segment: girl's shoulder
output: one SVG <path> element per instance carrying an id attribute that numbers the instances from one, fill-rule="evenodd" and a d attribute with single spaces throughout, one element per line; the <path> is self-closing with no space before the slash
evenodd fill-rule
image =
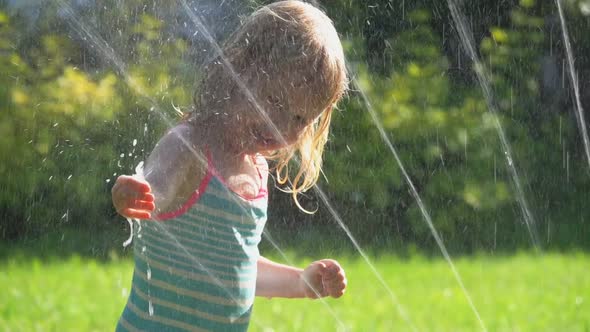
<path id="1" fill-rule="evenodd" d="M 188 124 L 182 123 L 169 129 L 158 142 L 154 148 L 150 157 L 152 163 L 162 168 L 163 173 L 183 173 L 190 174 L 199 173 L 207 169 L 207 164 L 206 149 L 199 142 L 198 134 L 194 128 Z"/>
<path id="2" fill-rule="evenodd" d="M 159 212 L 166 212 L 176 209 L 180 203 L 186 200 L 205 175 L 207 171 L 206 155 L 196 139 L 194 130 L 185 124 L 180 124 L 168 130 L 155 146 L 146 164 L 145 175 L 156 194 Z"/>

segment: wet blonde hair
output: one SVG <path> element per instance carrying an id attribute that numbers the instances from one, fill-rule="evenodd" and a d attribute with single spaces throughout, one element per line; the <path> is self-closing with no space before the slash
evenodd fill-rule
<path id="1" fill-rule="evenodd" d="M 284 148 L 268 153 L 265 157 L 276 162 L 275 170 L 279 184 L 289 183 L 290 187 L 286 191 L 292 194 L 295 202 L 301 210 L 308 212 L 299 205 L 298 194 L 311 188 L 316 183 L 321 172 L 323 150 L 328 138 L 332 110 L 343 95 L 348 84 L 343 52 L 339 37 L 331 21 L 323 12 L 309 4 L 298 1 L 280 1 L 263 7 L 255 12 L 244 21 L 239 29 L 228 39 L 223 48 L 224 56 L 240 79 L 249 87 L 265 78 L 269 87 L 280 86 L 282 92 L 288 94 L 289 88 L 304 87 L 309 93 L 309 99 L 304 102 L 323 111 L 313 122 L 306 127 L 297 142 Z M 197 109 L 224 109 L 224 103 L 228 102 L 236 93 L 242 93 L 221 59 L 217 59 L 205 68 L 202 84 L 195 98 Z M 290 178 L 289 163 L 298 153 L 299 167 L 294 177 Z"/>

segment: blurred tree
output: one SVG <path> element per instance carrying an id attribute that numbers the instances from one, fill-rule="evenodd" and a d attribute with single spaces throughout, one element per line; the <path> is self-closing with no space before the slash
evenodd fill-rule
<path id="1" fill-rule="evenodd" d="M 553 244 L 552 239 L 563 238 L 575 239 L 575 245 L 583 245 L 587 243 L 580 234 L 588 234 L 588 229 L 583 222 L 589 213 L 578 208 L 584 205 L 584 199 L 578 193 L 588 191 L 589 182 L 588 175 L 589 167 L 584 152 L 581 135 L 577 127 L 572 102 L 567 99 L 567 66 L 556 8 L 553 2 L 523 0 L 511 11 L 511 26 L 495 26 L 490 29 L 490 35 L 481 42 L 481 50 L 486 68 L 490 75 L 498 108 L 505 116 L 505 124 L 513 150 L 513 155 L 533 211 L 536 216 L 537 231 L 549 245 Z M 571 243 L 554 241 L 557 246 L 573 245 Z M 581 56 L 580 63 L 586 60 Z"/>
<path id="2" fill-rule="evenodd" d="M 199 79 L 198 66 L 215 54 L 190 17 L 198 14 L 218 41 L 234 29 L 243 14 L 270 0 L 187 1 L 188 13 L 181 2 L 97 1 L 23 3 L 0 1 L 0 130 L 0 173 L 0 238 L 16 239 L 66 227 L 78 227 L 87 234 L 114 224 L 108 191 L 116 175 L 129 172 L 145 158 L 164 130 L 178 119 L 176 110 L 191 111 L 191 97 Z M 351 228 L 365 243 L 383 244 L 398 241 L 420 244 L 421 249 L 435 244 L 393 155 L 375 127 L 361 94 L 365 93 L 447 244 L 467 250 L 482 248 L 511 248 L 530 244 L 514 195 L 503 149 L 475 76 L 474 68 L 464 53 L 445 1 L 342 1 L 309 1 L 325 9 L 341 34 L 354 79 L 349 96 L 334 117 L 333 138 L 326 156 L 325 172 L 330 194 Z M 463 11 L 474 36 L 485 73 L 492 79 L 493 99 L 513 150 L 513 157 L 543 240 L 557 246 L 589 245 L 583 194 L 588 190 L 588 167 L 573 113 L 559 18 L 553 0 L 463 1 Z M 587 0 L 564 1 L 578 74 L 583 79 L 590 72 Z M 300 231 L 294 225 L 306 218 L 293 207 L 289 195 L 272 195 L 271 216 L 281 221 L 287 238 Z M 583 105 L 588 105 L 587 80 L 580 79 Z M 314 219 L 320 224 L 332 217 L 321 208 Z M 295 215 L 283 213 L 288 207 Z M 306 196 L 311 205 L 316 198 Z"/>
<path id="3" fill-rule="evenodd" d="M 162 39 L 163 26 L 161 21 L 147 14 L 139 15 L 137 20 L 124 29 L 130 37 L 128 47 L 135 49 L 130 65 L 124 54 L 120 55 L 101 40 L 100 36 L 90 23 L 79 17 L 73 18 L 66 7 L 64 17 L 72 26 L 61 24 L 65 31 L 48 28 L 26 42 L 22 41 L 23 34 L 13 29 L 8 15 L 2 12 L 0 40 L 3 56 L 0 65 L 8 75 L 2 77 L 2 126 L 8 134 L 1 139 L 3 174 L 8 175 L 0 180 L 0 210 L 3 215 L 0 231 L 2 238 L 20 238 L 66 227 L 77 227 L 85 225 L 86 231 L 108 227 L 111 223 L 112 210 L 108 190 L 113 175 L 131 172 L 134 166 L 143 159 L 159 135 L 177 116 L 174 105 L 190 105 L 193 87 L 186 82 L 195 80 L 182 58 L 187 49 L 185 40 L 173 38 Z M 101 64 L 88 67 L 85 55 L 90 49 Z M 77 43 L 66 37 L 72 27 Z M 49 21 L 40 22 L 40 26 L 53 26 Z M 24 58 L 20 53 L 24 48 L 27 52 Z"/>
<path id="4" fill-rule="evenodd" d="M 439 38 L 429 26 L 431 15 L 427 10 L 416 10 L 407 13 L 413 28 L 401 32 L 385 41 L 391 45 L 390 55 L 394 70 L 390 76 L 383 78 L 372 74 L 360 65 L 357 71 L 359 93 L 365 93 L 380 121 L 394 144 L 411 179 L 433 215 L 438 230 L 450 238 L 460 226 L 478 229 L 487 226 L 480 221 L 469 217 L 471 210 L 495 210 L 510 200 L 506 182 L 493 178 L 493 153 L 497 146 L 494 138 L 493 123 L 486 111 L 485 104 L 476 87 L 454 85 L 446 74 L 450 62 L 441 54 Z M 349 137 L 349 140 L 333 140 L 333 154 L 327 154 L 326 172 L 330 178 L 330 186 L 336 195 L 349 196 L 344 200 L 353 203 L 361 215 L 371 208 L 378 217 L 364 222 L 364 229 L 370 234 L 379 234 L 378 230 L 390 229 L 392 234 L 398 233 L 404 241 L 429 242 L 430 234 L 394 158 L 377 131 L 361 98 L 357 96 L 347 104 L 345 116 L 336 118 L 334 137 Z M 473 238 L 464 241 L 477 241 Z"/>
<path id="5" fill-rule="evenodd" d="M 50 33 L 42 37 L 39 44 L 30 57 L 32 63 L 25 62 L 13 48 L 7 47 L 14 37 L 9 18 L 2 12 L 0 39 L 7 61 L 1 63 L 2 71 L 8 73 L 3 79 L 3 91 L 1 95 L 3 136 L 0 143 L 2 148 L 2 172 L 5 176 L 1 180 L 0 210 L 3 214 L 1 230 L 2 238 L 18 237 L 38 228 L 42 231 L 59 224 L 70 222 L 70 211 L 76 211 L 75 207 L 81 205 L 87 208 L 76 216 L 83 220 L 89 214 L 96 215 L 96 210 L 102 211 L 105 199 L 91 194 L 101 191 L 101 184 L 95 175 L 98 166 L 111 156 L 109 146 L 91 146 L 93 140 L 103 141 L 109 135 L 104 130 L 104 122 L 111 120 L 122 104 L 115 91 L 116 78 L 111 74 L 102 75 L 92 78 L 67 62 L 69 55 L 75 53 L 74 48 L 65 38 Z"/>

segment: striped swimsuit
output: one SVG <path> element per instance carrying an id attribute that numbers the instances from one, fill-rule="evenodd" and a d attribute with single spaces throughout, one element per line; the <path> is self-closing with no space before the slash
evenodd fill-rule
<path id="1" fill-rule="evenodd" d="M 268 176 L 266 161 L 260 155 L 256 160 L 262 183 L 262 188 L 256 198 L 247 200 L 230 191 L 214 168 L 209 155 L 208 170 L 198 189 L 178 211 L 159 215 L 156 221 L 149 220 L 138 224 L 134 235 L 135 266 L 130 296 L 117 326 L 117 331 L 247 331 L 254 300 L 257 270 L 258 246 L 266 219 L 267 196 L 266 181 Z"/>

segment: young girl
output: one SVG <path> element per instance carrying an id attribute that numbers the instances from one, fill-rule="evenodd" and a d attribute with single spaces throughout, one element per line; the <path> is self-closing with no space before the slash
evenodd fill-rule
<path id="1" fill-rule="evenodd" d="M 112 190 L 112 198 L 117 211 L 125 217 L 152 220 L 139 223 L 134 242 L 135 268 L 130 297 L 117 327 L 119 331 L 156 330 L 188 330 L 243 331 L 247 329 L 255 296 L 297 298 L 340 297 L 347 287 L 344 271 L 336 261 L 328 259 L 316 261 L 303 270 L 273 262 L 260 256 L 257 248 L 266 219 L 268 166 L 265 159 L 275 160 L 278 182 L 285 184 L 288 180 L 297 205 L 297 194 L 314 186 L 320 172 L 322 151 L 327 138 L 332 108 L 342 96 L 347 83 L 343 52 L 338 36 L 330 20 L 316 7 L 297 1 L 283 1 L 266 6 L 252 14 L 230 38 L 223 49 L 227 62 L 215 61 L 205 68 L 203 81 L 195 99 L 195 110 L 160 139 L 146 163 L 144 179 L 134 176 L 119 176 Z M 289 179 L 288 162 L 297 152 L 299 169 L 293 179 Z M 249 88 L 250 93 L 240 88 L 239 80 Z"/>

